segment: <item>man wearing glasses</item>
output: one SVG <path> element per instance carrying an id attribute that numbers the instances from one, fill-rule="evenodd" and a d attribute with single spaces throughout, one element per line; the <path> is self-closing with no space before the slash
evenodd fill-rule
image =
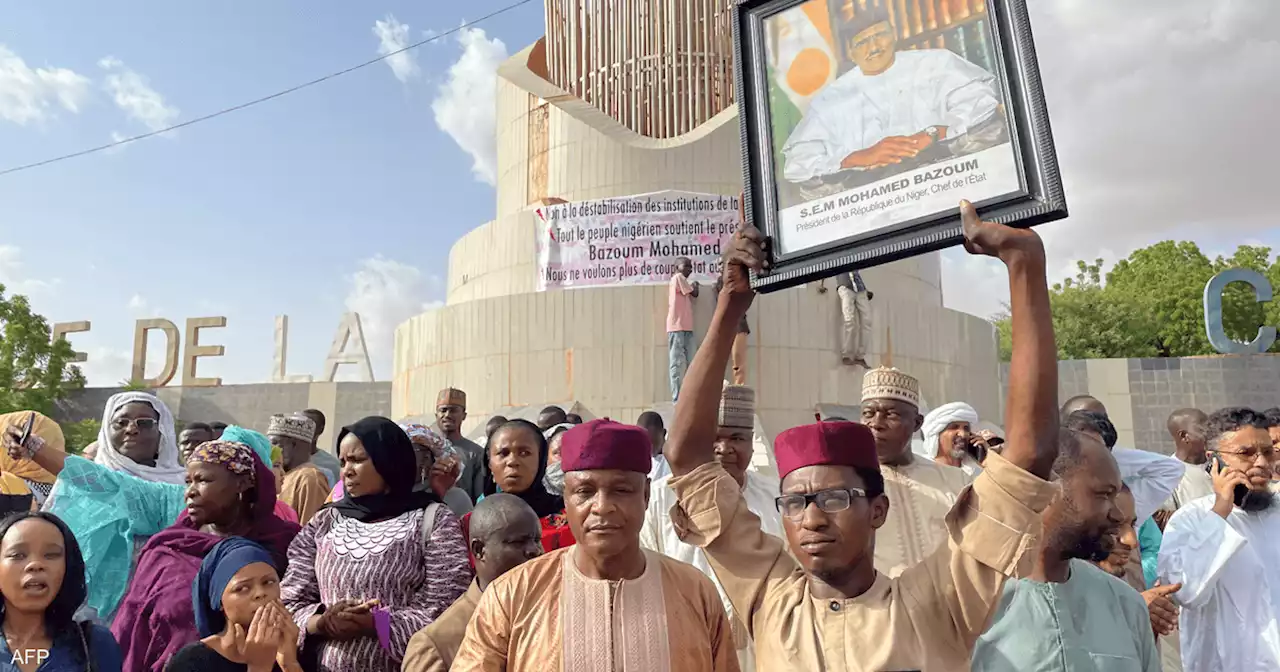
<path id="1" fill-rule="evenodd" d="M 726 254 L 725 283 L 710 330 L 688 373 L 667 449 L 678 505 L 670 513 L 683 541 L 702 547 L 726 594 L 754 638 L 758 669 L 863 672 L 968 670 L 972 644 L 988 623 L 1008 577 L 1031 562 L 1042 535 L 1041 515 L 1058 489 L 1047 481 L 1057 453 L 1057 361 L 1041 240 L 1034 232 L 980 221 L 970 203 L 961 206 L 967 250 L 998 257 L 1009 270 L 1014 348 L 1007 411 L 1008 442 L 1002 454 L 993 454 L 971 488 L 961 494 L 948 519 L 947 543 L 893 580 L 874 569 L 875 536 L 895 502 L 885 497 L 875 437 L 865 425 L 828 421 L 794 428 L 780 434 L 775 445 L 782 491 L 775 504 L 782 515 L 786 543 L 763 532 L 732 477 L 715 461 L 716 413 L 736 325 L 754 298 L 745 269 L 763 270 L 766 240 L 754 226 L 737 232 Z"/>
<path id="2" fill-rule="evenodd" d="M 1280 578 L 1276 578 L 1276 567 L 1280 565 L 1280 512 L 1269 489 L 1275 453 L 1263 414 L 1244 407 L 1224 408 L 1210 415 L 1206 423 L 1206 437 L 1214 494 L 1185 503 L 1168 521 L 1159 557 L 1158 576 L 1165 585 L 1180 583 L 1182 587 L 1173 597 L 1181 606 L 1181 655 L 1185 672 L 1215 672 L 1223 670 L 1280 670 Z"/>

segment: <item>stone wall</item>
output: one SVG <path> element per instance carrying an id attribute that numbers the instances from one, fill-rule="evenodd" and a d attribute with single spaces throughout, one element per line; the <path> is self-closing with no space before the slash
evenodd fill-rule
<path id="1" fill-rule="evenodd" d="M 391 382 L 315 382 L 311 383 L 275 383 L 205 387 L 170 386 L 153 391 L 170 409 L 177 421 L 184 422 L 226 422 L 265 432 L 271 415 L 315 408 L 326 414 L 327 425 L 318 445 L 331 451 L 339 428 L 369 415 L 391 416 Z M 116 388 L 87 388 L 77 393 L 60 405 L 55 417 L 59 422 L 76 422 L 86 419 L 100 420 L 107 398 L 122 390 Z"/>
<path id="2" fill-rule="evenodd" d="M 1059 362 L 1059 403 L 1078 394 L 1091 394 L 1104 403 L 1118 431 L 1120 444 L 1170 454 L 1173 448 L 1166 426 L 1167 419 L 1172 411 L 1182 408 L 1198 408 L 1208 413 L 1227 406 L 1245 406 L 1262 410 L 1280 405 L 1280 356 L 1265 354 L 1173 358 L 1079 360 Z M 1001 366 L 1002 393 L 1007 393 L 1008 363 Z"/>

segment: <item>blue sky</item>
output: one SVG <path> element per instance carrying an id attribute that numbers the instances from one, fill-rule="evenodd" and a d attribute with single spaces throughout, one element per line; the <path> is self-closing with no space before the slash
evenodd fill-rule
<path id="1" fill-rule="evenodd" d="M 91 384 L 111 384 L 126 376 L 135 318 L 167 317 L 179 325 L 189 316 L 226 315 L 229 327 L 205 332 L 201 340 L 226 345 L 227 356 L 201 364 L 200 375 L 221 375 L 229 382 L 265 381 L 271 366 L 274 315 L 290 315 L 290 372 L 319 374 L 325 353 L 352 293 L 359 307 L 400 317 L 413 306 L 444 299 L 442 282 L 449 247 L 461 234 L 493 216 L 493 190 L 470 171 L 474 159 L 434 121 L 432 104 L 464 49 L 454 35 L 415 50 L 418 73 L 403 82 L 383 63 L 262 105 L 115 150 L 0 177 L 0 245 L 8 247 L 0 280 L 27 294 L 51 321 L 92 319 L 93 331 L 71 337 L 76 348 L 90 353 Z M 88 80 L 81 86 L 45 86 L 38 116 L 17 123 L 0 109 L 0 170 L 145 132 L 151 123 L 180 121 L 258 97 L 374 57 L 380 45 L 374 22 L 394 17 L 411 43 L 509 3 L 503 0 L 456 4 L 427 2 L 345 3 L 267 3 L 145 3 L 128 0 L 114 3 L 25 3 L 8 5 L 0 28 L 1 70 L 15 77 L 15 56 L 31 72 L 66 69 Z M 542 34 L 542 4 L 534 2 L 478 26 L 516 51 Z M 368 329 L 379 379 L 390 376 L 385 316 L 364 314 Z M 136 72 L 163 102 L 132 94 L 121 107 L 107 78 Z M 19 103 L 0 93 L 0 104 L 20 118 Z M 60 103 L 57 94 L 78 96 L 74 111 Z M 364 270 L 362 295 L 351 276 Z M 121 62 L 101 67 L 106 56 Z"/>
<path id="2" fill-rule="evenodd" d="M 503 54 L 520 50 L 543 32 L 542 3 L 535 1 L 480 25 L 479 31 L 448 37 L 414 52 L 247 110 L 114 150 L 0 177 L 0 282 L 28 296 L 51 321 L 92 320 L 93 331 L 72 337 L 75 348 L 88 352 L 90 384 L 111 385 L 128 376 L 134 319 L 165 316 L 181 327 L 188 316 L 226 315 L 230 325 L 204 333 L 203 342 L 226 345 L 227 356 L 202 362 L 199 373 L 233 382 L 261 382 L 270 376 L 274 315 L 290 315 L 290 374 L 318 374 L 342 312 L 353 309 L 363 315 L 378 378 L 389 378 L 391 331 L 398 322 L 441 300 L 448 250 L 459 236 L 493 216 L 494 195 L 483 168 L 492 166 L 492 73 Z M 1280 3 L 1251 0 L 1132 0 L 1122 3 L 1039 0 L 1030 9 L 1072 219 L 1042 228 L 1055 278 L 1071 273 L 1076 259 L 1115 258 L 1167 237 L 1194 240 L 1210 253 L 1228 252 L 1242 242 L 1280 245 L 1274 210 L 1274 157 L 1280 153 L 1280 135 L 1270 131 L 1280 99 L 1280 66 Z M 384 43 L 412 42 L 508 4 L 508 0 L 478 0 L 472 3 L 404 2 L 147 3 L 123 1 L 8 3 L 0 27 L 0 170 L 93 146 L 244 102 L 375 57 Z M 997 262 L 947 251 L 942 260 L 947 305 L 979 315 L 991 315 L 1008 294 Z"/>

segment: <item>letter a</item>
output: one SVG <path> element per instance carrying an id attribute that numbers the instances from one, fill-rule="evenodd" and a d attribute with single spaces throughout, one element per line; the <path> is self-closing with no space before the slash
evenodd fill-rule
<path id="1" fill-rule="evenodd" d="M 361 320 L 356 312 L 344 314 L 326 360 L 324 370 L 324 381 L 335 382 L 338 366 L 345 364 L 360 366 L 361 382 L 374 382 L 371 363 L 367 352 Z M 355 351 L 348 352 L 348 344 Z"/>

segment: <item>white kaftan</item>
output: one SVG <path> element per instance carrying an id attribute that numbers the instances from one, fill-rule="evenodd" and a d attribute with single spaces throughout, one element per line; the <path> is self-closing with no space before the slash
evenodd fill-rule
<path id="1" fill-rule="evenodd" d="M 1174 458 L 1153 452 L 1115 446 L 1112 451 L 1124 484 L 1128 486 L 1134 497 L 1136 518 L 1139 525 L 1156 512 L 1177 488 L 1185 473 L 1184 464 Z"/>
<path id="2" fill-rule="evenodd" d="M 1226 520 L 1212 511 L 1215 498 L 1211 495 L 1185 504 L 1172 516 L 1166 527 L 1158 562 L 1158 577 L 1166 586 L 1181 582 L 1182 588 L 1171 597 L 1182 606 L 1180 620 L 1181 655 L 1184 672 L 1259 672 L 1280 670 L 1280 578 L 1275 569 L 1280 566 L 1280 508 L 1252 514 L 1235 508 Z"/>
<path id="3" fill-rule="evenodd" d="M 924 49 L 898 52 L 893 65 L 879 75 L 867 76 L 855 68 L 825 88 L 813 99 L 808 111 L 784 145 L 783 177 L 790 182 L 800 182 L 838 172 L 842 161 L 853 152 L 868 148 L 887 137 L 914 135 L 932 126 L 946 127 L 946 138 L 958 137 L 995 114 L 1000 103 L 995 75 L 946 49 Z"/>

